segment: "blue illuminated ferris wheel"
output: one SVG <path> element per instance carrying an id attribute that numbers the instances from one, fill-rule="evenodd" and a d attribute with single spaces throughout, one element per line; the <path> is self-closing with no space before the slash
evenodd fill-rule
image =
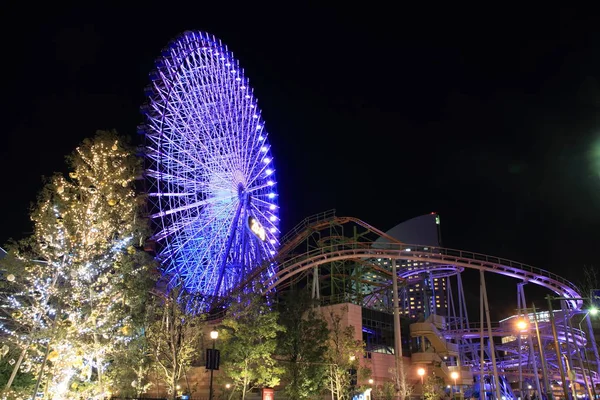
<path id="1" fill-rule="evenodd" d="M 170 43 L 156 62 L 156 69 L 150 75 L 152 83 L 147 92 L 150 101 L 141 109 L 148 119 L 145 125 L 148 193 L 158 258 L 171 282 L 181 281 L 188 291 L 213 296 L 222 296 L 238 285 L 250 272 L 268 262 L 275 254 L 279 244 L 279 217 L 273 159 L 257 101 L 238 63 L 226 46 L 213 36 L 200 32 L 185 32 Z M 271 266 L 265 273 L 271 275 L 273 271 Z"/>

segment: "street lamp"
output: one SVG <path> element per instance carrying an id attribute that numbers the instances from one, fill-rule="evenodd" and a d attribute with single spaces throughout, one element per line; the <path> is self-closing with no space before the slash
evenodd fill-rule
<path id="1" fill-rule="evenodd" d="M 529 326 L 528 322 L 522 319 L 516 322 L 516 326 L 517 328 L 520 332 L 525 331 L 527 330 Z"/>
<path id="2" fill-rule="evenodd" d="M 417 373 L 420 377 L 422 386 L 424 384 L 423 381 L 425 373 L 426 372 L 424 368 L 419 368 L 417 371 Z"/>
<path id="3" fill-rule="evenodd" d="M 451 373 L 451 377 L 454 381 L 454 384 L 453 395 L 456 389 L 457 384 L 457 380 L 459 376 L 458 372 L 454 371 L 452 372 Z"/>
<path id="4" fill-rule="evenodd" d="M 218 331 L 214 330 L 210 331 L 210 336 L 213 341 L 212 349 L 212 353 L 213 363 L 211 363 L 210 367 L 210 379 L 209 396 L 209 400 L 213 400 L 213 371 L 217 368 L 216 363 L 216 354 L 215 349 L 216 341 L 218 337 Z"/>

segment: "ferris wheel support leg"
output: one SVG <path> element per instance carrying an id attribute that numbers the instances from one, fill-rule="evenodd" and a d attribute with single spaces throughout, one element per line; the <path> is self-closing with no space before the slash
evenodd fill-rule
<path id="1" fill-rule="evenodd" d="M 231 249 L 238 224 L 241 211 L 244 202 L 240 202 L 232 223 L 230 231 L 227 240 L 226 246 L 222 256 L 217 284 L 215 286 L 214 292 L 213 294 L 214 298 L 217 298 L 219 293 L 222 282 L 224 277 L 227 260 L 227 257 Z M 240 281 L 243 280 L 241 276 Z"/>
<path id="2" fill-rule="evenodd" d="M 486 287 L 484 272 L 483 270 L 480 270 L 480 276 L 481 292 L 483 296 L 484 307 L 485 307 L 486 320 L 488 331 L 488 341 L 490 346 L 490 350 L 492 361 L 493 372 L 496 397 L 497 400 L 501 400 L 500 387 L 500 383 L 499 379 L 497 366 L 496 361 L 495 348 L 493 338 L 493 334 L 491 324 L 491 319 L 489 311 L 489 306 Z"/>

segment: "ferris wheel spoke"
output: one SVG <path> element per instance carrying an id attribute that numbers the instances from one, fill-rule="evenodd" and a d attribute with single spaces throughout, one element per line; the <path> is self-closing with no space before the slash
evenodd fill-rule
<path id="1" fill-rule="evenodd" d="M 167 210 L 156 213 L 150 215 L 150 218 L 155 218 L 162 217 L 191 209 L 196 209 L 207 205 L 213 203 L 227 199 L 227 197 L 222 197 L 220 198 L 214 197 L 209 199 L 195 202 Z"/>

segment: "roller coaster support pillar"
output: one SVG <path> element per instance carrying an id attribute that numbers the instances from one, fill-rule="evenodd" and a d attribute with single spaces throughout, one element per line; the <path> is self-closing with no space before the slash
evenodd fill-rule
<path id="1" fill-rule="evenodd" d="M 402 348 L 401 335 L 400 312 L 398 289 L 396 260 L 391 258 L 392 270 L 392 278 L 393 300 L 394 322 L 394 338 L 395 356 L 396 376 L 395 383 L 403 385 L 398 381 L 405 378 L 403 369 Z M 396 387 L 397 392 L 401 387 Z"/>
<path id="2" fill-rule="evenodd" d="M 575 346 L 577 353 L 577 357 L 584 381 L 585 387 L 588 393 L 589 399 L 595 399 L 595 396 L 592 392 L 592 388 L 593 382 L 591 385 L 588 381 L 588 375 L 586 372 L 582 358 L 582 349 L 578 347 L 575 342 Z M 573 328 L 571 318 L 568 318 L 567 321 L 571 337 L 575 337 L 574 329 Z M 586 350 L 585 344 L 583 347 L 583 354 Z M 591 382 L 591 375 L 590 380 Z"/>
<path id="3" fill-rule="evenodd" d="M 567 400 L 570 398 L 566 379 L 565 374 L 564 365 L 562 361 L 562 357 L 561 352 L 560 345 L 558 341 L 557 332 L 552 306 L 552 296 L 546 296 L 548 306 L 550 323 L 551 325 L 554 342 L 554 346 L 557 358 L 557 362 L 559 369 L 563 391 L 566 399 Z"/>
<path id="4" fill-rule="evenodd" d="M 538 377 L 535 381 L 536 389 L 538 394 L 542 393 L 539 376 L 535 355 L 532 335 L 531 332 L 531 322 L 528 317 L 528 321 L 527 340 L 529 349 L 530 357 L 530 362 L 533 368 L 534 376 Z M 522 307 L 523 318 L 530 312 L 526 308 L 526 301 L 524 289 L 525 282 L 518 284 L 517 288 L 518 296 L 521 301 L 517 303 Z M 544 383 L 544 388 L 546 393 L 548 393 L 547 387 Z M 540 361 L 544 359 L 542 354 Z M 535 321 L 535 310 L 533 313 Z"/>
<path id="5" fill-rule="evenodd" d="M 537 317 L 537 311 L 534 304 L 532 302 L 532 307 L 534 320 L 534 324 L 538 343 L 538 347 L 540 351 L 540 363 L 542 367 L 542 373 L 544 389 L 546 394 L 547 398 L 551 400 L 553 397 L 553 392 L 549 384 L 546 366 L 547 366 L 545 357 L 544 348 L 540 334 L 539 329 Z M 531 343 L 532 353 L 533 355 L 533 346 Z M 536 377 L 537 375 L 537 367 L 536 369 Z M 534 368 L 535 366 L 535 359 L 534 361 Z M 538 381 L 538 388 L 539 386 L 539 379 Z"/>
<path id="6" fill-rule="evenodd" d="M 483 294 L 482 285 L 480 282 L 480 373 L 479 377 L 480 391 L 480 400 L 487 400 L 485 389 L 484 370 L 485 365 L 484 350 L 484 301 Z"/>
<path id="7" fill-rule="evenodd" d="M 592 344 L 592 348 L 594 353 L 596 364 L 596 368 L 599 375 L 600 373 L 600 359 L 598 351 L 598 348 L 595 340 L 590 340 Z M 594 338 L 594 335 L 591 320 L 589 313 L 587 315 L 587 324 L 589 335 L 590 338 Z M 593 381 L 590 373 L 590 381 L 592 381 L 592 385 L 593 385 Z M 587 352 L 586 355 L 587 357 Z"/>
<path id="8" fill-rule="evenodd" d="M 485 280 L 484 271 L 480 269 L 480 276 L 481 292 L 483 296 L 483 300 L 485 308 L 486 320 L 487 325 L 488 329 L 488 334 L 492 363 L 494 378 L 494 382 L 496 394 L 496 399 L 501 400 L 502 398 L 500 392 L 500 384 L 496 360 L 495 349 L 492 330 L 491 321 L 489 310 L 489 305 L 487 295 L 486 285 Z"/>

